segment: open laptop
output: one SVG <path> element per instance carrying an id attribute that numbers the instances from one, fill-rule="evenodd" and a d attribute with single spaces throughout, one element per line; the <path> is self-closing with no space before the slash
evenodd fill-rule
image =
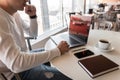
<path id="1" fill-rule="evenodd" d="M 80 21 L 81 18 L 78 18 L 78 21 L 75 17 L 77 16 L 72 16 L 74 17 L 71 17 L 70 21 L 70 25 L 67 32 L 65 32 L 52 36 L 51 35 L 51 40 L 57 45 L 62 41 L 67 41 L 68 45 L 69 43 L 70 48 L 72 48 L 85 45 L 87 44 L 89 34 L 90 28 L 90 26 L 91 22 L 89 21 L 84 21 L 82 20 Z M 79 20 L 79 24 L 78 22 Z"/>

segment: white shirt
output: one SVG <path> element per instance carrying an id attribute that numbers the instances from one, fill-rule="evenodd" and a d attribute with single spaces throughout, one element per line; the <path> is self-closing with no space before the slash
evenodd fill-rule
<path id="1" fill-rule="evenodd" d="M 18 43 L 16 44 L 20 46 L 21 50 L 22 51 L 26 51 L 27 49 L 27 47 L 25 41 L 24 32 L 30 36 L 35 37 L 37 36 L 38 26 L 37 28 L 38 24 L 37 26 L 37 21 L 36 20 L 38 19 L 30 19 L 30 25 L 28 25 L 23 21 L 18 13 L 15 13 L 14 15 L 15 21 L 17 25 L 17 26 L 14 27 L 14 29 L 12 29 L 12 32 L 15 39 L 17 38 L 16 42 L 17 41 L 16 43 Z"/>
<path id="2" fill-rule="evenodd" d="M 30 69 L 43 63 L 49 61 L 55 57 L 60 56 L 60 52 L 58 48 L 53 49 L 49 51 L 42 52 L 31 54 L 30 54 L 27 52 L 22 52 L 26 50 L 23 49 L 25 48 L 24 35 L 22 32 L 23 28 L 23 22 L 19 19 L 21 18 L 15 18 L 17 19 L 13 18 L 18 15 L 16 14 L 14 17 L 9 14 L 4 10 L 1 7 L 0 9 L 0 72 L 2 72 L 8 79 L 9 80 L 13 77 L 14 73 L 17 73 Z M 37 34 L 37 32 L 33 33 L 32 32 L 36 29 L 33 28 L 36 27 L 32 23 L 31 21 L 31 25 L 34 26 L 34 27 L 32 27 L 31 31 L 28 28 L 24 27 L 25 30 L 32 33 L 30 33 L 31 36 L 36 36 Z M 34 22 L 33 23 L 36 21 L 32 20 L 30 20 Z M 23 51 L 21 51 L 22 49 Z"/>

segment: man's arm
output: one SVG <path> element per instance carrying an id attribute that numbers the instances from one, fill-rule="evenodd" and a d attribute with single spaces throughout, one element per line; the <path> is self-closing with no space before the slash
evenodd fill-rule
<path id="1" fill-rule="evenodd" d="M 25 32 L 26 33 L 31 36 L 34 37 L 36 37 L 38 34 L 38 26 L 37 19 L 36 10 L 35 6 L 31 5 L 27 5 L 25 8 L 25 13 L 29 16 L 30 20 L 30 23 L 26 24 L 22 19 L 21 17 L 21 19 L 22 25 L 23 23 L 23 28 Z"/>

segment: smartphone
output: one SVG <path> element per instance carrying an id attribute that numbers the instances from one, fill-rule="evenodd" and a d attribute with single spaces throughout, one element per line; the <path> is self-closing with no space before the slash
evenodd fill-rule
<path id="1" fill-rule="evenodd" d="M 95 53 L 89 50 L 83 50 L 85 51 L 78 52 L 74 54 L 77 58 L 81 58 L 86 57 L 91 55 L 95 55 L 93 54 Z"/>

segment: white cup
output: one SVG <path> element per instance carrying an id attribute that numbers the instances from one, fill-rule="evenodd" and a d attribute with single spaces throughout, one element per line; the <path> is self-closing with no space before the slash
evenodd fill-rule
<path id="1" fill-rule="evenodd" d="M 105 50 L 109 49 L 109 48 L 111 44 L 108 40 L 100 39 L 98 42 L 98 46 L 100 49 L 104 49 Z"/>

